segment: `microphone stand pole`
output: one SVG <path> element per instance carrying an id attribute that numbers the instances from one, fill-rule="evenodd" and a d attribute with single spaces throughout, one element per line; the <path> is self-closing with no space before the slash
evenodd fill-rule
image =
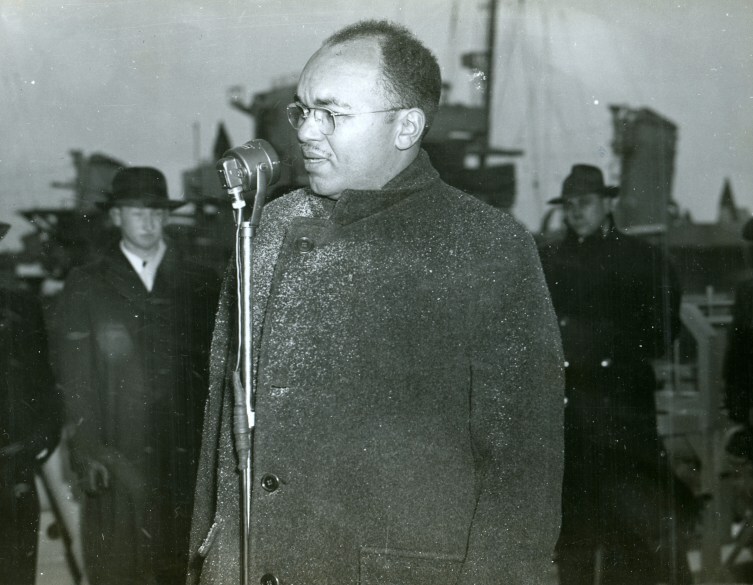
<path id="1" fill-rule="evenodd" d="M 253 434 L 255 426 L 254 365 L 253 350 L 253 280 L 252 276 L 253 240 L 260 221 L 268 186 L 280 176 L 280 161 L 272 145 L 262 139 L 256 139 L 227 151 L 216 165 L 221 185 L 232 199 L 236 228 L 235 256 L 237 281 L 238 347 L 235 368 L 232 375 L 234 396 L 233 419 L 233 432 L 239 472 L 241 525 L 240 576 L 241 585 L 248 585 L 250 565 L 250 545 L 251 505 L 253 480 L 252 465 Z M 252 190 L 251 182 L 256 174 L 256 193 L 250 221 L 244 221 L 243 207 L 247 206 L 242 193 Z"/>
<path id="2" fill-rule="evenodd" d="M 257 184 L 256 194 L 250 221 L 242 221 L 242 207 L 245 203 L 238 204 L 236 221 L 238 229 L 236 248 L 236 267 L 238 274 L 238 298 L 240 365 L 240 376 L 237 367 L 233 377 L 234 385 L 234 435 L 240 475 L 241 499 L 240 503 L 242 524 L 241 537 L 241 585 L 248 585 L 250 565 L 249 561 L 251 509 L 251 497 L 253 477 L 252 466 L 253 431 L 255 426 L 253 340 L 253 277 L 252 273 L 253 239 L 260 220 L 268 183 L 267 171 L 272 172 L 264 162 L 256 166 Z"/>

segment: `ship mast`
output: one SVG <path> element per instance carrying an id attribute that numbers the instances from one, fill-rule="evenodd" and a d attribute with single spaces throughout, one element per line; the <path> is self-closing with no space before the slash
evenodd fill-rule
<path id="1" fill-rule="evenodd" d="M 490 141 L 491 133 L 491 116 L 493 84 L 494 78 L 493 74 L 494 70 L 494 54 L 496 39 L 496 20 L 498 0 L 488 0 L 487 32 L 486 63 L 486 77 L 484 91 L 484 101 L 483 105 L 484 113 L 484 126 L 485 130 L 483 138 L 483 153 L 480 159 L 481 166 L 485 168 L 487 160 L 487 154 L 491 147 Z"/>
<path id="2" fill-rule="evenodd" d="M 487 7 L 487 25 L 486 46 L 484 51 L 468 54 L 463 57 L 463 62 L 466 66 L 483 71 L 484 77 L 484 88 L 482 109 L 483 113 L 484 129 L 480 139 L 479 165 L 482 169 L 489 167 L 489 155 L 516 156 L 521 156 L 523 151 L 516 149 L 493 148 L 491 144 L 492 110 L 494 104 L 493 99 L 496 39 L 498 0 L 488 0 Z M 524 0 L 518 0 L 519 4 L 523 5 Z"/>

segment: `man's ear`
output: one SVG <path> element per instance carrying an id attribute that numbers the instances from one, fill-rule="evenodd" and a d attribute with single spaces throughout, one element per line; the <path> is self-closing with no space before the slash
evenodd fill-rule
<path id="1" fill-rule="evenodd" d="M 399 150 L 407 150 L 419 143 L 423 134 L 426 124 L 426 118 L 424 112 L 418 108 L 412 108 L 399 113 L 399 130 L 394 143 Z"/>
<path id="2" fill-rule="evenodd" d="M 116 227 L 121 227 L 122 219 L 121 215 L 121 211 L 119 207 L 111 207 L 109 210 L 109 215 L 112 222 Z"/>

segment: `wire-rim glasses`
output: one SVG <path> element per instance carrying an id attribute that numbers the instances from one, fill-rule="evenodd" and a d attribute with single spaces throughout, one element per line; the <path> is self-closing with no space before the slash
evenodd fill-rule
<path id="1" fill-rule="evenodd" d="M 403 108 L 393 108 L 373 111 L 352 113 L 335 112 L 323 107 L 309 107 L 299 102 L 293 102 L 286 107 L 287 118 L 292 127 L 297 130 L 301 128 L 307 118 L 313 114 L 314 119 L 317 123 L 322 134 L 327 135 L 333 134 L 336 129 L 336 117 L 351 117 L 361 115 L 390 112 L 398 111 Z"/>

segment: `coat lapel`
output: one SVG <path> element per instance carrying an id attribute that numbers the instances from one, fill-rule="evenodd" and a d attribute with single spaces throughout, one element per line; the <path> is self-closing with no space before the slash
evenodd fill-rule
<path id="1" fill-rule="evenodd" d="M 145 301 L 150 295 L 136 272 L 121 251 L 117 247 L 104 257 L 103 262 L 103 279 L 121 295 L 131 301 Z"/>
<path id="2" fill-rule="evenodd" d="M 254 315 L 253 334 L 255 348 L 258 352 L 260 344 L 260 334 L 266 313 L 267 304 L 271 289 L 274 270 L 286 232 L 293 218 L 298 217 L 325 217 L 329 214 L 332 204 L 329 200 L 314 195 L 304 190 L 302 199 L 294 203 L 294 210 L 281 221 L 263 223 L 255 242 L 255 249 L 253 263 L 253 311 Z"/>
<path id="3" fill-rule="evenodd" d="M 152 291 L 150 296 L 161 298 L 174 298 L 178 292 L 174 289 L 181 287 L 186 275 L 180 268 L 178 254 L 173 247 L 168 245 L 166 252 L 157 270 Z M 188 290 L 183 292 L 188 295 Z"/>

